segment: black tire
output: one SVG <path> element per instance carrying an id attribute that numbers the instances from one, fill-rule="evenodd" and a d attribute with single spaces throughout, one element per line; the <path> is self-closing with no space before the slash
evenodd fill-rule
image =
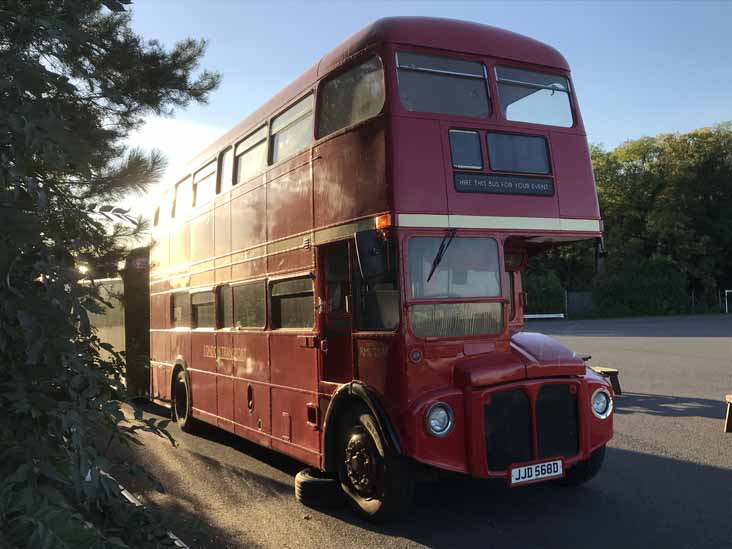
<path id="1" fill-rule="evenodd" d="M 306 468 L 297 473 L 295 480 L 295 496 L 297 501 L 309 507 L 334 507 L 342 505 L 344 502 L 343 494 L 337 479 L 313 468 Z"/>
<path id="2" fill-rule="evenodd" d="M 410 506 L 414 490 L 414 472 L 410 462 L 406 458 L 396 455 L 387 447 L 382 439 L 375 418 L 366 408 L 354 408 L 344 415 L 340 430 L 338 454 L 338 475 L 343 492 L 349 504 L 360 514 L 370 520 L 379 521 L 405 513 Z"/>
<path id="3" fill-rule="evenodd" d="M 178 369 L 173 380 L 172 391 L 172 418 L 179 423 L 182 430 L 190 433 L 194 428 L 195 421 L 191 413 L 191 407 L 190 390 L 187 377 L 183 369 Z"/>
<path id="4" fill-rule="evenodd" d="M 579 463 L 566 471 L 564 478 L 558 480 L 559 484 L 565 486 L 579 486 L 589 481 L 598 474 L 601 468 L 604 460 L 606 447 L 604 445 L 592 452 L 589 459 Z"/>

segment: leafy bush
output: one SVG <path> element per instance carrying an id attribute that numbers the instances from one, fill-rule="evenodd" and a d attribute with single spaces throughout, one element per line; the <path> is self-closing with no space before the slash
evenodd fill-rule
<path id="1" fill-rule="evenodd" d="M 124 364 L 118 353 L 102 359 L 100 349 L 112 350 L 91 331 L 87 313 L 104 307 L 92 285 L 82 285 L 75 261 L 82 258 L 103 277 L 126 252 L 121 239 L 134 236 L 145 227 L 108 226 L 89 213 L 91 203 L 104 203 L 143 189 L 161 174 L 164 162 L 158 153 L 126 152 L 120 143 L 149 114 L 165 112 L 193 101 L 203 101 L 218 82 L 218 75 L 207 73 L 191 78 L 206 44 L 188 39 L 168 51 L 156 42 L 144 42 L 129 29 L 130 19 L 123 6 L 130 0 L 40 1 L 6 0 L 0 12 L 0 113 L 0 388 L 0 547 L 155 547 L 165 542 L 165 532 L 142 510 L 126 506 L 115 483 L 102 473 L 112 465 L 104 444 L 95 445 L 101 435 L 127 443 L 136 442 L 135 432 L 142 428 L 161 433 L 156 422 L 127 423 L 121 404 L 126 397 L 122 379 Z"/>
<path id="2" fill-rule="evenodd" d="M 660 258 L 643 259 L 639 258 L 632 259 L 627 258 L 619 269 L 611 270 L 596 278 L 593 294 L 593 302 L 596 315 L 606 316 L 657 315 L 681 313 L 686 311 L 688 302 L 687 288 L 688 282 L 687 277 L 677 269 L 667 260 Z"/>

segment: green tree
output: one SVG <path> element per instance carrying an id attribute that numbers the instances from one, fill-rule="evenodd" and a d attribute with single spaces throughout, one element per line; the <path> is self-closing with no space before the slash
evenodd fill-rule
<path id="1" fill-rule="evenodd" d="M 46 547 L 156 546 L 159 529 L 138 511 L 126 512 L 115 486 L 101 471 L 112 464 L 93 443 L 101 430 L 129 443 L 138 427 L 125 423 L 121 403 L 125 397 L 120 356 L 104 361 L 98 352 L 105 346 L 90 329 L 87 313 L 102 306 L 92 286 L 80 285 L 75 262 L 81 256 L 97 271 L 108 271 L 125 252 L 119 237 L 132 236 L 142 228 L 109 227 L 87 212 L 90 204 L 113 201 L 129 193 L 140 191 L 160 176 L 164 163 L 160 154 L 124 149 L 122 140 L 150 114 L 167 114 L 192 102 L 205 102 L 219 81 L 219 74 L 197 70 L 206 43 L 188 39 L 168 50 L 156 41 L 145 41 L 130 30 L 129 0 L 2 0 L 0 8 L 0 262 L 0 545 Z M 145 428 L 159 429 L 152 421 Z"/>
<path id="2" fill-rule="evenodd" d="M 598 277 L 595 271 L 595 250 L 589 243 L 575 244 L 552 249 L 531 258 L 527 278 L 548 270 L 556 273 L 564 287 L 573 290 L 595 289 L 597 314 L 646 314 L 681 312 L 688 308 L 690 291 L 709 307 L 716 305 L 719 285 L 732 285 L 732 195 L 732 122 L 683 134 L 666 134 L 629 141 L 609 152 L 596 145 L 590 147 L 608 255 L 605 260 L 606 275 Z M 672 307 L 659 292 L 676 299 Z M 611 304 L 613 298 L 617 300 L 617 308 Z"/>
<path id="3" fill-rule="evenodd" d="M 593 149 L 593 160 L 602 214 L 605 222 L 605 239 L 609 251 L 608 264 L 618 270 L 624 263 L 635 261 L 639 258 L 658 258 L 667 262 L 689 279 L 690 286 L 700 293 L 715 296 L 719 282 L 732 273 L 732 203 L 732 124 L 727 123 L 682 134 L 667 134 L 630 141 L 610 152 Z"/>

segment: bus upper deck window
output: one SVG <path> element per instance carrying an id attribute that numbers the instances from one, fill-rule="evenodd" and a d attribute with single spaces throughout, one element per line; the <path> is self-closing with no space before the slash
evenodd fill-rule
<path id="1" fill-rule="evenodd" d="M 235 152 L 236 173 L 234 184 L 239 184 L 247 181 L 260 174 L 267 165 L 267 126 L 262 126 L 236 145 Z"/>
<path id="2" fill-rule="evenodd" d="M 565 127 L 572 127 L 573 119 L 569 94 L 570 90 L 568 79 L 562 76 L 535 72 L 516 68 L 497 66 L 496 73 L 499 100 L 501 111 L 507 120 Z"/>
<path id="3" fill-rule="evenodd" d="M 487 117 L 490 113 L 486 73 L 484 65 L 480 62 L 407 52 L 397 52 L 397 70 L 400 100 L 403 106 L 409 111 L 439 113 L 470 117 Z"/>
<path id="4" fill-rule="evenodd" d="M 338 130 L 368 119 L 377 115 L 381 112 L 385 101 L 383 67 L 380 58 L 375 56 L 354 66 L 324 83 L 319 94 L 320 107 L 319 112 L 318 130 L 319 136 L 323 137 Z"/>
<path id="5" fill-rule="evenodd" d="M 313 107 L 314 101 L 312 93 L 273 119 L 271 126 L 271 163 L 286 159 L 303 150 L 309 145 L 313 138 Z"/>
<path id="6" fill-rule="evenodd" d="M 216 193 L 217 161 L 214 160 L 195 173 L 193 182 L 194 186 L 194 206 L 197 207 L 210 201 L 215 197 Z"/>
<path id="7" fill-rule="evenodd" d="M 477 169 L 479 170 L 483 168 L 482 154 L 479 134 L 477 131 L 457 130 L 449 130 L 449 138 L 451 153 L 453 167 L 461 169 Z"/>

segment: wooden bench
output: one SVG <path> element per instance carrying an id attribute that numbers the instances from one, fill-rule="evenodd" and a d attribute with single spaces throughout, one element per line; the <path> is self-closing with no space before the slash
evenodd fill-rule
<path id="1" fill-rule="evenodd" d="M 617 395 L 622 395 L 621 387 L 619 381 L 619 370 L 611 368 L 603 367 L 591 367 L 594 371 L 609 379 L 614 392 Z"/>
<path id="2" fill-rule="evenodd" d="M 728 433 L 732 433 L 732 394 L 727 394 L 725 398 L 727 405 L 727 409 L 724 430 L 724 432 Z"/>

